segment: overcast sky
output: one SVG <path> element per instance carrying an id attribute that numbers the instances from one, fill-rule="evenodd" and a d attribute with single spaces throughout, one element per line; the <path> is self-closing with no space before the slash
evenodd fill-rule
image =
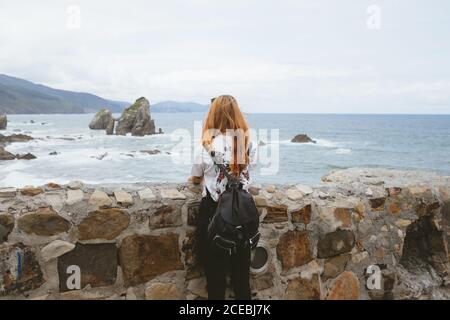
<path id="1" fill-rule="evenodd" d="M 220 1 L 202 0 L 128 1 L 100 0 L 80 1 L 46 0 L 42 1 L 0 0 L 0 72 L 58 88 L 93 93 L 109 99 L 132 101 L 143 95 L 153 103 L 164 100 L 194 101 L 206 104 L 211 97 L 224 93 L 235 95 L 246 112 L 415 113 L 450 113 L 450 0 L 390 0 L 386 1 L 346 0 L 279 0 L 235 0 Z"/>

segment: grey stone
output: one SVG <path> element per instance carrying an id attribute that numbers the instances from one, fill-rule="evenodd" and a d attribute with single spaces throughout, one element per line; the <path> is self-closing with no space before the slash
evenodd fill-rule
<path id="1" fill-rule="evenodd" d="M 161 192 L 161 197 L 164 199 L 170 199 L 174 200 L 179 199 L 186 199 L 186 196 L 182 193 L 175 189 L 162 189 Z"/>
<path id="2" fill-rule="evenodd" d="M 16 196 L 16 188 L 8 187 L 4 188 L 0 188 L 0 198 L 8 198 Z"/>
<path id="3" fill-rule="evenodd" d="M 324 237 L 319 238 L 318 245 L 317 244 L 318 252 L 318 258 L 327 258 L 351 251 L 355 244 L 355 237 L 352 231 L 348 230 L 339 230 L 339 229 L 334 232 L 326 234 Z"/>
<path id="4" fill-rule="evenodd" d="M 79 202 L 83 200 L 84 195 L 83 191 L 78 189 L 79 190 L 69 190 L 67 191 L 67 195 L 66 204 L 71 205 L 72 205 Z"/>
<path id="5" fill-rule="evenodd" d="M 89 204 L 97 206 L 110 206 L 112 203 L 112 201 L 106 193 L 98 189 L 94 191 L 89 200 Z"/>
<path id="6" fill-rule="evenodd" d="M 114 195 L 117 203 L 122 205 L 125 206 L 129 206 L 133 204 L 133 199 L 131 195 L 127 192 L 120 189 L 114 191 Z"/>
<path id="7" fill-rule="evenodd" d="M 152 201 L 156 200 L 156 197 L 153 192 L 150 188 L 144 188 L 146 189 L 139 190 L 138 193 L 139 196 L 142 201 Z"/>
<path id="8" fill-rule="evenodd" d="M 43 260 L 46 261 L 56 258 L 74 249 L 75 245 L 71 243 L 65 241 L 59 240 L 54 240 L 43 248 L 41 251 L 41 255 Z"/>

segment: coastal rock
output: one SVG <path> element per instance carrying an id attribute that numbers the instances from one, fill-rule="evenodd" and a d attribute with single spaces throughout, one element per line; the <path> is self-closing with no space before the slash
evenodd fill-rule
<path id="1" fill-rule="evenodd" d="M 31 248 L 19 243 L 17 244 L 3 244 L 0 248 L 0 297 L 5 295 L 18 294 L 39 288 L 44 282 L 43 273 L 34 253 Z"/>
<path id="2" fill-rule="evenodd" d="M 181 299 L 181 294 L 174 283 L 161 283 L 152 283 L 146 288 L 145 293 L 145 300 L 177 300 Z"/>
<path id="3" fill-rule="evenodd" d="M 117 237 L 121 232 L 127 228 L 130 222 L 130 218 L 128 214 L 121 209 L 113 208 L 108 208 L 106 209 L 100 209 L 89 213 L 89 214 L 78 226 L 79 236 L 80 240 L 101 239 L 111 240 Z"/>
<path id="4" fill-rule="evenodd" d="M 263 221 L 265 223 L 284 222 L 288 220 L 287 210 L 287 206 L 283 205 L 273 205 L 275 206 L 271 206 L 267 207 L 267 213 Z"/>
<path id="5" fill-rule="evenodd" d="M 114 191 L 114 195 L 117 203 L 125 207 L 128 207 L 132 205 L 133 203 L 133 198 L 130 193 L 120 189 Z"/>
<path id="6" fill-rule="evenodd" d="M 272 288 L 274 284 L 274 275 L 271 273 L 264 273 L 264 274 L 253 276 L 251 280 L 251 287 L 252 291 L 259 291 L 267 289 Z"/>
<path id="7" fill-rule="evenodd" d="M 341 230 L 339 229 L 334 232 L 326 234 L 325 236 L 320 238 L 317 245 L 318 249 L 318 258 L 327 258 L 351 251 L 355 244 L 355 237 L 352 231 L 348 230 Z"/>
<path id="8" fill-rule="evenodd" d="M 80 290 L 90 284 L 91 288 L 103 286 L 113 285 L 116 281 L 118 265 L 117 258 L 117 246 L 113 243 L 87 244 L 77 243 L 74 249 L 59 257 L 57 264 L 59 279 L 59 288 L 61 292 L 72 290 L 74 288 L 68 288 L 68 283 L 72 284 L 69 278 L 74 272 L 68 272 L 70 266 L 78 266 L 81 276 Z"/>
<path id="9" fill-rule="evenodd" d="M 47 190 L 57 190 L 61 189 L 61 186 L 60 185 L 56 183 L 50 182 L 49 184 L 48 182 L 45 186 Z"/>
<path id="10" fill-rule="evenodd" d="M 381 198 L 377 198 L 369 199 L 370 204 L 373 211 L 382 211 L 384 210 L 384 206 L 386 201 L 386 198 L 384 197 L 379 197 Z"/>
<path id="11" fill-rule="evenodd" d="M 36 212 L 28 213 L 18 218 L 18 228 L 23 231 L 29 234 L 35 234 L 41 236 L 51 236 L 68 231 L 70 227 L 70 223 L 50 208 L 39 208 Z"/>
<path id="12" fill-rule="evenodd" d="M 184 254 L 184 263 L 186 270 L 186 279 L 192 279 L 203 275 L 203 269 L 200 263 L 199 258 L 199 240 L 195 231 L 188 231 L 182 245 L 181 249 Z"/>
<path id="13" fill-rule="evenodd" d="M 0 130 L 5 130 L 7 126 L 7 118 L 6 114 L 0 114 Z"/>
<path id="14" fill-rule="evenodd" d="M 40 194 L 44 192 L 45 191 L 41 188 L 29 187 L 25 187 L 22 189 L 20 189 L 20 193 L 25 196 L 35 196 Z"/>
<path id="15" fill-rule="evenodd" d="M 181 200 L 186 198 L 186 196 L 182 193 L 176 189 L 165 189 L 161 190 L 161 197 L 164 199 L 178 200 L 177 199 Z"/>
<path id="16" fill-rule="evenodd" d="M 93 130 L 106 130 L 111 121 L 114 122 L 114 119 L 110 110 L 106 109 L 101 109 L 101 110 L 97 112 L 92 120 L 89 125 L 89 128 Z"/>
<path id="17" fill-rule="evenodd" d="M 285 233 L 281 236 L 276 248 L 277 256 L 281 263 L 282 267 L 284 271 L 291 269 L 291 268 L 303 265 L 309 262 L 313 259 L 311 255 L 310 248 L 310 244 L 309 237 L 307 232 L 294 230 L 290 230 Z"/>
<path id="18" fill-rule="evenodd" d="M 95 157 L 97 160 L 102 160 L 109 154 L 106 152 L 104 153 L 103 153 Z"/>
<path id="19" fill-rule="evenodd" d="M 58 257 L 74 249 L 75 245 L 71 243 L 65 241 L 59 240 L 54 240 L 43 248 L 42 247 L 41 254 L 42 258 L 45 262 Z"/>
<path id="20" fill-rule="evenodd" d="M 13 160 L 17 157 L 11 153 L 7 151 L 1 146 L 0 147 L 0 160 Z"/>
<path id="21" fill-rule="evenodd" d="M 125 135 L 130 132 L 134 136 L 142 136 L 146 135 L 155 134 L 155 126 L 153 121 L 150 116 L 150 105 L 149 101 L 145 97 L 141 97 L 132 105 L 124 110 L 121 116 L 118 120 L 116 128 L 116 135 Z"/>
<path id="22" fill-rule="evenodd" d="M 190 203 L 189 202 L 188 207 L 187 224 L 190 226 L 196 226 L 198 225 L 199 211 L 199 202 L 192 202 L 194 203 Z"/>
<path id="23" fill-rule="evenodd" d="M 16 188 L 8 187 L 4 187 L 6 188 L 0 188 L 0 198 L 8 198 L 15 197 L 17 192 Z"/>
<path id="24" fill-rule="evenodd" d="M 300 223 L 307 224 L 309 223 L 311 219 L 311 215 L 312 211 L 311 204 L 309 204 L 299 209 L 295 210 L 291 212 L 291 218 L 293 223 Z"/>
<path id="25" fill-rule="evenodd" d="M 79 202 L 83 200 L 84 196 L 84 195 L 83 191 L 78 189 L 79 190 L 69 190 L 67 191 L 67 195 L 66 204 L 68 205 L 72 205 Z"/>
<path id="26" fill-rule="evenodd" d="M 202 278 L 197 278 L 193 279 L 188 282 L 187 289 L 189 292 L 202 299 L 206 299 L 208 298 L 207 285 L 206 277 L 200 277 Z"/>
<path id="27" fill-rule="evenodd" d="M 32 160 L 37 158 L 36 156 L 30 153 L 25 153 L 27 154 L 18 155 L 20 154 L 16 155 L 16 158 L 19 160 Z"/>
<path id="28" fill-rule="evenodd" d="M 306 279 L 299 277 L 288 281 L 288 284 L 285 292 L 284 299 L 287 300 L 319 300 L 321 295 L 320 287 L 319 274 L 314 274 L 310 279 Z"/>
<path id="29" fill-rule="evenodd" d="M 326 299 L 329 300 L 358 300 L 360 295 L 359 288 L 359 281 L 357 277 L 354 273 L 349 271 L 346 271 L 339 275 L 333 283 L 332 287 L 331 287 Z"/>
<path id="30" fill-rule="evenodd" d="M 324 267 L 324 271 L 322 277 L 323 280 L 325 281 L 331 278 L 335 278 L 336 277 L 343 272 L 345 268 L 348 261 L 350 260 L 351 256 L 350 254 L 342 254 L 344 255 L 339 255 L 331 258 L 325 262 Z"/>
<path id="31" fill-rule="evenodd" d="M 299 190 L 295 188 L 291 188 L 293 189 L 288 189 L 286 192 L 287 198 L 293 201 L 297 201 L 303 198 L 304 194 Z"/>
<path id="32" fill-rule="evenodd" d="M 103 206 L 110 206 L 112 203 L 112 201 L 106 193 L 100 190 L 96 189 L 92 194 L 89 200 L 89 204 L 96 206 L 102 207 Z"/>
<path id="33" fill-rule="evenodd" d="M 9 143 L 20 142 L 27 142 L 34 139 L 32 137 L 24 134 L 13 134 L 8 136 L 0 135 L 0 145 L 2 144 L 4 145 Z"/>
<path id="34" fill-rule="evenodd" d="M 7 241 L 8 235 L 10 234 L 14 227 L 14 216 L 9 214 L 0 214 L 0 244 Z"/>
<path id="35" fill-rule="evenodd" d="M 257 207 L 266 207 L 268 204 L 267 199 L 265 197 L 261 196 L 255 196 L 254 199 L 255 203 Z"/>
<path id="36" fill-rule="evenodd" d="M 291 141 L 291 142 L 298 143 L 316 143 L 316 141 L 311 139 L 308 135 L 304 134 L 297 134 Z"/>
<path id="37" fill-rule="evenodd" d="M 180 258 L 180 254 L 177 234 L 166 234 L 161 236 L 143 235 L 134 235 L 124 238 L 119 249 L 119 257 L 120 265 L 122 269 L 125 282 L 128 285 L 135 285 L 146 282 L 163 273 L 174 270 L 178 270 L 183 268 Z"/>
<path id="38" fill-rule="evenodd" d="M 349 208 L 335 208 L 334 213 L 334 215 L 335 219 L 341 223 L 341 227 L 346 228 L 350 227 L 352 223 L 351 218 L 351 213 Z"/>
<path id="39" fill-rule="evenodd" d="M 112 135 L 114 134 L 115 120 L 114 118 L 111 118 L 108 123 L 105 130 L 107 135 Z"/>
<path id="40" fill-rule="evenodd" d="M 181 212 L 181 208 L 170 205 L 163 205 L 154 211 L 152 215 L 150 216 L 149 225 L 150 228 L 156 228 L 173 227 L 182 225 Z"/>
<path id="41" fill-rule="evenodd" d="M 156 149 L 152 150 L 140 150 L 140 153 L 145 153 L 151 155 L 159 154 L 162 152 L 159 150 Z"/>
<path id="42" fill-rule="evenodd" d="M 44 197 L 45 201 L 48 205 L 50 207 L 56 211 L 58 212 L 61 211 L 64 205 L 64 198 L 62 194 L 57 192 L 51 192 L 53 193 L 47 192 Z"/>
<path id="43" fill-rule="evenodd" d="M 84 187 L 84 183 L 81 181 L 70 181 L 67 186 L 68 188 L 72 190 L 81 189 Z"/>
<path id="44" fill-rule="evenodd" d="M 153 192 L 150 188 L 146 188 L 139 191 L 138 192 L 139 198 L 143 201 L 152 201 L 156 200 L 156 197 Z"/>
<path id="45" fill-rule="evenodd" d="M 310 186 L 298 184 L 297 186 L 296 184 L 296 188 L 305 195 L 308 195 L 313 193 L 313 189 Z"/>

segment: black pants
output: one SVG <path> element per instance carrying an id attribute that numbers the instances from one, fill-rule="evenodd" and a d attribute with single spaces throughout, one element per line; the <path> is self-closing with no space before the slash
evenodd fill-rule
<path id="1" fill-rule="evenodd" d="M 211 246 L 207 236 L 207 227 L 216 210 L 217 204 L 208 194 L 201 202 L 199 211 L 199 222 L 197 231 L 199 254 L 200 260 L 204 267 L 207 279 L 207 283 L 208 299 L 213 300 L 225 300 L 226 277 L 227 271 L 230 271 L 232 284 L 235 294 L 236 299 L 241 300 L 250 300 L 251 294 L 249 277 L 250 269 L 250 248 L 239 250 L 237 254 L 231 255 L 224 250 Z"/>

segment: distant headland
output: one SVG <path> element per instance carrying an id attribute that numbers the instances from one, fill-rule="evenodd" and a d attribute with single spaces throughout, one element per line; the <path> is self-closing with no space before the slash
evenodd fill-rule
<path id="1" fill-rule="evenodd" d="M 68 91 L 53 88 L 11 76 L 0 74 L 0 114 L 72 114 L 95 113 L 105 108 L 115 113 L 120 113 L 131 104 L 129 102 L 109 100 L 90 93 Z M 200 112 L 206 112 L 208 106 L 193 102 L 162 101 L 154 104 L 152 102 L 152 112 L 159 113 Z"/>

